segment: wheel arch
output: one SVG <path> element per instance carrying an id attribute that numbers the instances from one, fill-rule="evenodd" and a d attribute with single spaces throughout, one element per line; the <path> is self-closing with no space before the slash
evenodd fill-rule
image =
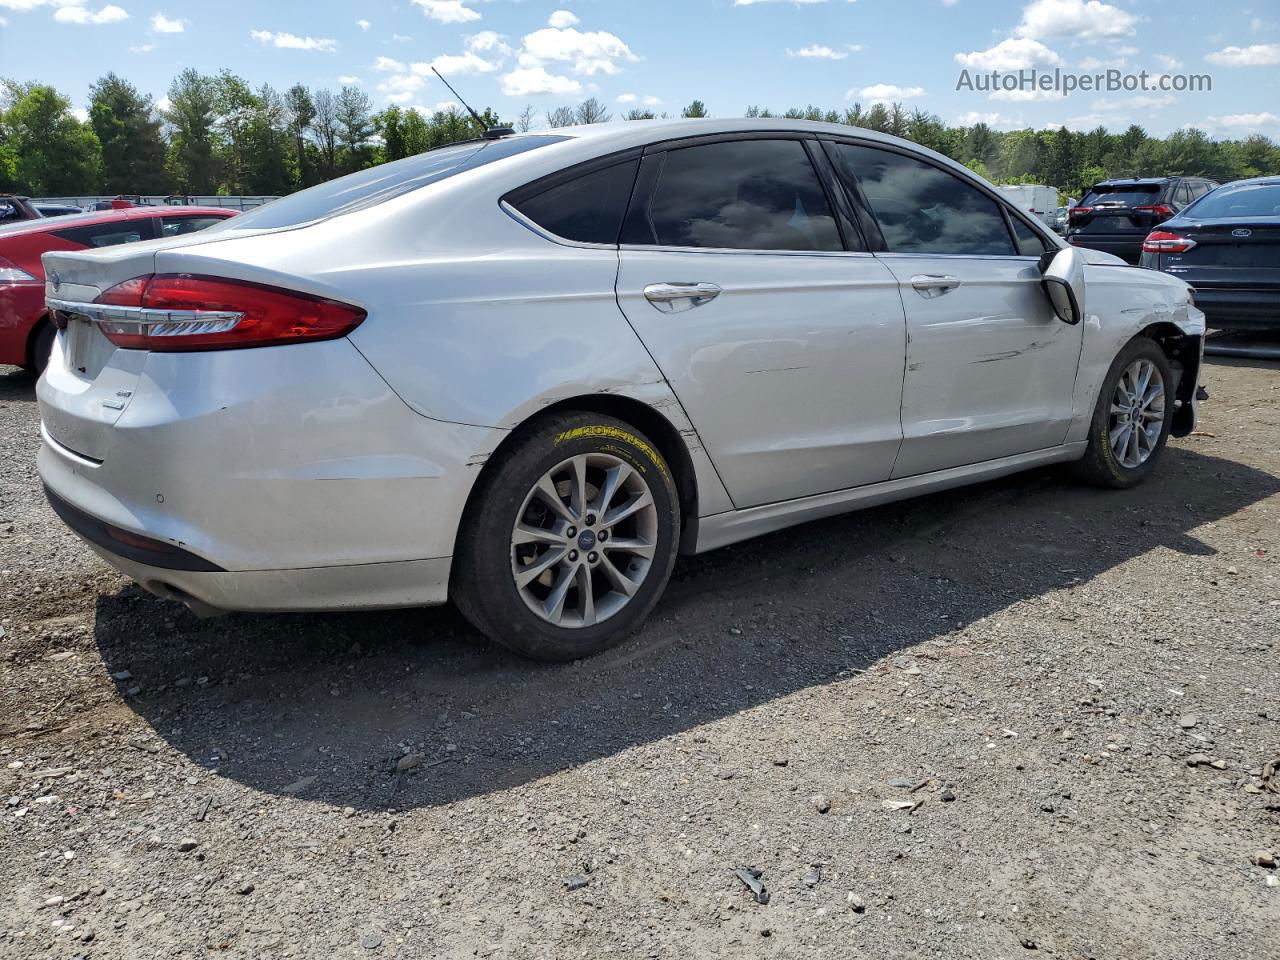
<path id="1" fill-rule="evenodd" d="M 508 447 L 551 416 L 571 411 L 597 413 L 614 417 L 639 429 L 652 441 L 671 468 L 681 509 L 681 529 L 679 549 L 682 554 L 694 552 L 698 534 L 699 500 L 696 469 L 688 447 L 680 431 L 665 414 L 647 403 L 623 394 L 580 394 L 558 400 L 533 413 L 511 429 L 488 457 L 468 496 L 463 512 L 461 526 L 466 526 L 474 503 L 486 486 L 490 467 Z"/>
<path id="2" fill-rule="evenodd" d="M 1188 435 L 1194 427 L 1193 394 L 1198 384 L 1202 352 L 1203 335 L 1190 334 L 1168 320 L 1147 325 L 1136 335 L 1148 338 L 1155 342 L 1166 356 L 1174 373 L 1176 384 L 1173 392 L 1176 403 L 1173 413 L 1170 432 L 1172 436 L 1180 437 Z"/>
<path id="3" fill-rule="evenodd" d="M 35 350 L 39 339 L 45 330 L 52 322 L 47 308 L 39 314 L 28 331 L 23 354 L 26 360 L 27 365 L 33 369 L 38 367 L 35 355 Z"/>

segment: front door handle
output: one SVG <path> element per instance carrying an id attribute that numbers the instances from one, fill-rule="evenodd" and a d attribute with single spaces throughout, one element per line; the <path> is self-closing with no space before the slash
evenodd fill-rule
<path id="1" fill-rule="evenodd" d="M 712 301 L 721 292 L 721 288 L 714 283 L 700 282 L 674 282 L 672 283 L 653 283 L 644 287 L 643 292 L 647 300 L 658 310 L 668 313 L 679 313 Z"/>
<path id="2" fill-rule="evenodd" d="M 933 298 L 941 296 L 960 286 L 961 282 L 959 278 L 949 275 L 930 275 L 916 275 L 911 278 L 911 283 L 914 289 L 924 298 Z"/>

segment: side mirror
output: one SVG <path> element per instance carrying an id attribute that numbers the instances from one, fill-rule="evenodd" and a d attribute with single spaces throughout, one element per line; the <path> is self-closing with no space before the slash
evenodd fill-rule
<path id="1" fill-rule="evenodd" d="M 1068 248 L 1047 252 L 1041 259 L 1042 285 L 1058 318 L 1068 324 L 1077 325 L 1084 319 L 1085 295 L 1084 262 L 1076 248 Z"/>

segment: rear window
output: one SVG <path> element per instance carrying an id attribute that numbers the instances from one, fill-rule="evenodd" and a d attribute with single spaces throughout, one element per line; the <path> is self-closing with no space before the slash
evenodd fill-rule
<path id="1" fill-rule="evenodd" d="M 263 205 L 233 219 L 233 229 L 268 229 L 294 226 L 367 208 L 465 171 L 530 150 L 567 139 L 561 136 L 536 135 L 459 143 L 374 167 L 306 189 Z M 224 224 L 210 229 L 228 229 Z"/>
<path id="2" fill-rule="evenodd" d="M 1094 206 L 1105 205 L 1131 207 L 1153 204 L 1161 191 L 1161 184 L 1135 184 L 1100 187 L 1094 187 L 1081 202 L 1079 206 Z"/>
<path id="3" fill-rule="evenodd" d="M 1204 219 L 1230 219 L 1264 217 L 1280 217 L 1280 182 L 1233 185 L 1222 187 L 1206 195 L 1182 212 L 1182 216 Z"/>

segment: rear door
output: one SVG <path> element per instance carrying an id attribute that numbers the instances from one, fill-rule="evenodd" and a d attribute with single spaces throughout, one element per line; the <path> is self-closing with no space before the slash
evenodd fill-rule
<path id="1" fill-rule="evenodd" d="M 905 319 L 895 277 L 863 247 L 852 222 L 842 215 L 848 202 L 823 184 L 828 162 L 814 141 L 784 134 L 697 139 L 650 149 L 644 157 L 621 238 L 617 287 L 619 305 L 683 404 L 736 506 L 740 508 L 887 480 L 901 442 L 900 409 L 905 347 Z"/>
<path id="2" fill-rule="evenodd" d="M 1082 339 L 1082 325 L 1069 326 L 1057 319 L 1042 289 L 1038 257 L 1053 244 L 1029 224 L 1008 213 L 991 193 L 920 157 L 877 145 L 842 142 L 831 145 L 837 167 L 883 234 L 883 252 L 875 254 L 896 276 L 905 307 L 909 337 L 902 406 L 903 445 L 892 475 L 895 479 L 1062 445 L 1072 416 L 1073 392 Z"/>

